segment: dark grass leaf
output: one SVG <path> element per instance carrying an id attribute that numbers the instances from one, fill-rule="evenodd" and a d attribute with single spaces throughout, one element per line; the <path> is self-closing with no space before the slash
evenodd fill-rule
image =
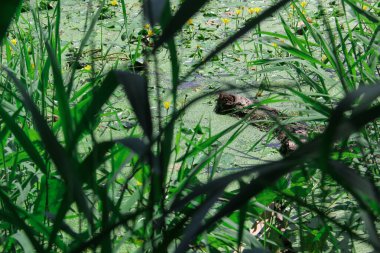
<path id="1" fill-rule="evenodd" d="M 203 221 L 204 217 L 206 216 L 209 211 L 209 210 L 216 202 L 223 192 L 222 192 L 217 189 L 213 190 L 215 191 L 208 191 L 206 200 L 197 207 L 197 211 L 193 214 L 189 225 L 187 226 L 181 239 L 181 241 L 177 248 L 176 247 L 175 253 L 178 253 L 187 252 L 188 249 L 191 242 L 195 239 L 197 235 L 201 235 L 197 231 Z"/>
<path id="2" fill-rule="evenodd" d="M 95 234 L 87 241 L 77 246 L 77 242 L 73 242 L 70 248 L 72 249 L 68 252 L 75 253 L 84 252 L 86 249 L 91 247 L 96 248 L 96 246 L 100 244 L 104 238 L 108 236 L 111 232 L 117 228 L 122 225 L 127 226 L 128 222 L 131 221 L 135 221 L 138 217 L 138 216 L 142 214 L 147 210 L 143 209 L 139 209 L 135 211 L 130 213 L 120 215 L 120 217 L 118 221 L 110 225 L 105 228 L 100 232 Z"/>
<path id="3" fill-rule="evenodd" d="M 94 145 L 91 152 L 83 161 L 79 166 L 79 172 L 81 176 L 82 182 L 92 183 L 94 181 L 92 180 L 96 175 L 96 169 L 106 160 L 105 156 L 108 151 L 116 144 L 112 141 L 108 141 L 106 142 L 99 143 Z"/>
<path id="4" fill-rule="evenodd" d="M 326 141 L 329 142 L 333 139 L 340 138 L 344 138 L 350 135 L 368 123 L 374 120 L 380 116 L 380 106 L 378 105 L 371 108 L 367 109 L 376 98 L 380 96 L 380 83 L 372 86 L 364 86 L 355 91 L 347 94 L 345 98 L 341 100 L 331 114 L 328 127 L 325 134 Z M 354 108 L 355 103 L 359 101 L 360 98 L 367 98 L 362 100 L 354 109 L 352 114 L 349 119 L 344 119 L 344 113 Z"/>
<path id="5" fill-rule="evenodd" d="M 366 241 L 365 237 L 363 235 L 359 235 L 358 233 L 354 231 L 350 228 L 350 224 L 343 224 L 336 220 L 336 217 L 327 215 L 325 211 L 320 209 L 312 204 L 308 203 L 297 196 L 294 195 L 294 193 L 290 194 L 286 192 L 282 191 L 277 193 L 287 200 L 295 203 L 300 206 L 304 207 L 314 213 L 320 217 L 322 217 L 327 221 L 333 224 L 349 234 L 351 237 L 360 241 Z"/>
<path id="6" fill-rule="evenodd" d="M 209 191 L 212 191 L 218 189 L 221 191 L 223 191 L 225 187 L 235 180 L 239 180 L 244 177 L 256 173 L 270 173 L 283 170 L 283 169 L 291 167 L 295 165 L 299 162 L 299 158 L 292 157 L 298 155 L 301 159 L 304 154 L 297 154 L 297 152 L 294 152 L 285 160 L 280 161 L 267 164 L 244 168 L 240 171 L 226 176 L 221 177 L 212 181 L 208 183 L 197 187 L 198 188 L 193 189 L 191 193 L 181 199 L 178 199 L 174 201 L 170 209 L 172 211 L 177 211 L 181 209 L 185 206 L 192 200 L 198 196 L 205 194 Z M 319 146 L 314 144 L 314 148 Z M 308 151 L 308 148 L 303 149 Z M 306 160 L 306 157 L 302 158 Z"/>
<path id="7" fill-rule="evenodd" d="M 378 253 L 380 250 L 380 239 L 378 233 L 378 229 L 375 222 L 376 221 L 376 217 L 375 217 L 369 213 L 362 210 L 361 215 L 368 232 L 369 236 L 369 240 L 371 244 L 375 249 Z"/>
<path id="8" fill-rule="evenodd" d="M 1 19 L 0 20 L 0 44 L 2 44 L 2 42 L 6 35 L 7 30 L 12 21 L 12 19 L 18 10 L 22 2 L 21 0 L 6 0 L 8 1 L 3 1 L 1 2 L 0 15 Z"/>
<path id="9" fill-rule="evenodd" d="M 329 161 L 329 171 L 333 178 L 347 190 L 352 194 L 359 203 L 362 208 L 362 217 L 365 223 L 367 229 L 369 233 L 369 238 L 370 242 L 376 250 L 380 250 L 380 239 L 376 228 L 375 221 L 375 215 L 377 216 L 380 214 L 378 213 L 374 215 L 369 202 L 374 201 L 377 205 L 377 207 L 380 207 L 380 194 L 378 190 L 375 185 L 367 180 L 366 178 L 362 177 L 353 170 L 346 165 L 342 163 L 335 161 Z"/>
<path id="10" fill-rule="evenodd" d="M 170 20 L 169 20 L 167 25 L 163 27 L 163 31 L 162 35 L 159 39 L 155 45 L 154 50 L 156 50 L 174 36 L 176 32 L 178 32 L 189 19 L 201 9 L 204 4 L 208 2 L 208 0 L 199 0 L 195 1 L 191 0 L 186 0 L 181 6 L 179 9 Z"/>
<path id="11" fill-rule="evenodd" d="M 201 224 L 200 220 L 196 225 L 198 226 L 189 226 L 185 235 L 180 244 L 180 249 L 185 249 L 196 235 L 198 235 L 202 233 L 212 226 L 218 221 L 224 217 L 241 208 L 254 196 L 258 194 L 266 188 L 274 184 L 280 177 L 297 168 L 297 166 L 286 160 L 283 160 L 278 162 L 274 162 L 270 164 L 259 166 L 255 166 L 252 168 L 245 171 L 247 172 L 251 172 L 255 171 L 257 175 L 246 185 L 241 185 L 239 192 L 234 198 L 230 199 L 230 201 L 208 219 Z M 214 193 L 215 195 L 223 193 L 225 187 L 229 184 L 231 179 L 237 179 L 232 177 L 227 176 L 220 179 L 223 183 L 222 187 L 204 189 L 202 194 L 208 195 L 209 192 Z M 234 173 L 235 176 L 239 175 L 237 178 L 241 177 L 238 173 Z M 202 210 L 202 204 L 197 209 Z M 211 208 L 211 205 L 207 205 L 206 208 Z M 178 252 L 186 252 L 184 251 L 175 251 Z M 300 164 L 299 160 L 296 164 Z M 196 211 L 195 215 L 197 215 Z"/>
<path id="12" fill-rule="evenodd" d="M 270 251 L 264 249 L 260 249 L 256 248 L 257 249 L 244 249 L 242 253 L 270 253 Z"/>
<path id="13" fill-rule="evenodd" d="M 345 2 L 349 5 L 357 12 L 361 15 L 365 16 L 367 19 L 374 23 L 377 23 L 379 26 L 380 21 L 377 17 L 372 15 L 372 13 L 370 13 L 367 11 L 365 11 L 357 6 L 356 3 L 350 0 L 342 0 Z"/>
<path id="14" fill-rule="evenodd" d="M 70 149 L 77 145 L 78 140 L 79 140 L 81 135 L 86 131 L 90 130 L 96 119 L 103 105 L 108 101 L 110 97 L 118 86 L 118 82 L 113 71 L 110 71 L 100 86 L 95 89 L 92 96 L 91 101 L 88 105 L 81 117 L 79 122 L 76 126 L 75 133 L 74 131 L 73 137 L 68 149 Z"/>
<path id="15" fill-rule="evenodd" d="M 4 68 L 8 75 L 14 82 L 14 83 L 21 94 L 24 106 L 31 112 L 34 123 L 38 131 L 46 150 L 53 161 L 58 171 L 67 184 L 67 189 L 69 190 L 70 194 L 75 200 L 80 210 L 84 212 L 90 224 L 92 224 L 93 218 L 84 193 L 81 187 L 77 170 L 76 172 L 77 165 L 76 161 L 71 157 L 61 145 L 38 110 L 21 81 L 8 69 Z"/>
<path id="16" fill-rule="evenodd" d="M 335 180 L 338 182 L 349 191 L 357 198 L 362 199 L 363 204 L 366 204 L 368 209 L 370 209 L 369 203 L 363 199 L 371 199 L 371 201 L 375 201 L 380 208 L 380 195 L 379 191 L 374 184 L 365 178 L 361 176 L 352 169 L 346 165 L 342 163 L 335 161 L 329 161 L 329 171 Z"/>
<path id="17" fill-rule="evenodd" d="M 21 145 L 25 151 L 40 170 L 45 174 L 47 173 L 45 163 L 39 152 L 31 141 L 25 133 L 17 123 L 14 118 L 9 115 L 3 108 L 4 107 L 0 106 L 0 115 L 3 121 L 7 127 L 13 134 L 17 140 Z"/>
<path id="18" fill-rule="evenodd" d="M 120 71 L 115 71 L 114 73 L 116 77 L 118 82 L 121 83 L 134 111 L 139 122 L 144 131 L 145 134 L 151 141 L 152 137 L 152 132 L 153 128 L 148 93 L 147 81 L 142 77 L 136 74 Z"/>
<path id="19" fill-rule="evenodd" d="M 185 79 L 192 73 L 211 60 L 219 53 L 230 45 L 237 40 L 243 36 L 263 21 L 267 18 L 271 16 L 289 2 L 291 0 L 280 0 L 275 4 L 262 12 L 261 14 L 254 18 L 248 20 L 240 30 L 239 30 L 223 42 L 216 46 L 213 51 L 210 52 L 203 60 L 198 63 L 185 75 Z"/>
<path id="20" fill-rule="evenodd" d="M 70 207 L 72 203 L 72 201 L 67 193 L 66 189 L 62 199 L 62 200 L 58 209 L 58 211 L 53 219 L 54 219 L 54 223 L 49 237 L 48 244 L 48 252 L 51 252 L 51 248 L 53 247 L 53 244 L 57 237 L 58 233 L 60 230 L 63 225 L 64 227 L 64 222 L 65 216 Z"/>
<path id="21" fill-rule="evenodd" d="M 237 251 L 239 250 L 242 244 L 245 227 L 245 223 L 247 219 L 248 204 L 244 204 L 246 205 L 243 205 L 239 212 L 239 225 L 238 230 L 237 247 Z M 239 181 L 241 186 L 245 184 L 243 181 Z"/>
<path id="22" fill-rule="evenodd" d="M 164 8 L 166 4 L 170 4 L 168 0 L 144 0 L 143 8 L 144 10 L 145 17 L 147 17 L 151 25 L 154 25 L 159 22 L 163 13 Z"/>
<path id="23" fill-rule="evenodd" d="M 46 252 L 43 247 L 37 240 L 35 237 L 34 230 L 25 223 L 24 217 L 19 216 L 19 212 L 16 210 L 19 209 L 15 206 L 13 204 L 9 198 L 1 188 L 0 190 L 0 198 L 5 208 L 2 210 L 0 210 L 0 217 L 3 216 L 3 220 L 7 220 L 8 222 L 24 231 L 34 248 L 37 252 Z"/>
<path id="24" fill-rule="evenodd" d="M 175 42 L 174 37 L 173 37 L 168 40 L 167 46 L 168 45 L 170 56 L 172 80 L 172 89 L 171 89 L 173 101 L 173 112 L 175 113 L 177 110 L 177 97 L 179 78 L 180 69 L 180 65 L 178 59 L 177 50 Z M 164 136 L 162 143 L 161 148 L 162 155 L 160 157 L 161 167 L 165 173 L 168 167 L 171 158 L 172 150 L 172 142 L 174 134 L 175 121 L 171 121 L 165 129 Z M 164 11 L 168 19 L 172 18 L 171 10 L 169 5 L 166 5 Z M 164 28 L 165 24 L 165 20 L 163 19 L 161 23 Z"/>
<path id="25" fill-rule="evenodd" d="M 149 151 L 149 146 L 147 145 L 141 140 L 137 138 L 125 138 L 127 139 L 122 139 L 115 141 L 120 144 L 121 144 L 130 149 L 135 153 L 141 158 L 144 159 L 147 154 Z"/>

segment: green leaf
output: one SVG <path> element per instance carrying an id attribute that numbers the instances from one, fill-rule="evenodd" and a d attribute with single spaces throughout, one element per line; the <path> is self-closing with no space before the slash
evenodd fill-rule
<path id="1" fill-rule="evenodd" d="M 116 77 L 118 82 L 121 83 L 135 113 L 138 120 L 146 135 L 150 139 L 152 139 L 152 133 L 153 129 L 151 112 L 150 107 L 147 82 L 144 78 L 136 74 L 120 71 L 115 71 L 114 73 Z"/>
<path id="2" fill-rule="evenodd" d="M 1 2 L 0 15 L 0 44 L 2 44 L 2 42 L 6 35 L 7 30 L 11 23 L 13 18 L 22 2 L 21 0 L 6 0 L 8 1 L 3 1 Z"/>

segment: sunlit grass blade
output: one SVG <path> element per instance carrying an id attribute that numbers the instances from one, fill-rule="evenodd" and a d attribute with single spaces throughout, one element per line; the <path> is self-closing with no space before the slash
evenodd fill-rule
<path id="1" fill-rule="evenodd" d="M 291 88 L 286 88 L 289 90 L 294 94 L 299 97 L 306 103 L 309 105 L 316 111 L 327 117 L 329 117 L 331 113 L 332 110 L 327 106 L 316 100 L 308 96 L 301 92 L 295 90 Z"/>
<path id="2" fill-rule="evenodd" d="M 65 138 L 66 143 L 69 143 L 72 138 L 73 131 L 72 118 L 70 114 L 70 109 L 69 102 L 64 85 L 61 69 L 49 43 L 46 40 L 45 44 L 48 55 L 50 59 L 52 69 L 54 78 L 54 83 L 58 104 L 58 109 L 60 117 L 63 127 L 63 131 Z"/>

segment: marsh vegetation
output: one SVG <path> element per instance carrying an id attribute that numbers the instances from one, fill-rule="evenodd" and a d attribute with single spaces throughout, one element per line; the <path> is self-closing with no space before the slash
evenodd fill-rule
<path id="1" fill-rule="evenodd" d="M 0 74 L 0 251 L 6 252 L 291 252 L 380 252 L 379 228 L 380 206 L 380 156 L 379 101 L 380 3 L 372 0 L 281 1 L 135 0 L 88 1 L 14 0 L 0 3 Z"/>

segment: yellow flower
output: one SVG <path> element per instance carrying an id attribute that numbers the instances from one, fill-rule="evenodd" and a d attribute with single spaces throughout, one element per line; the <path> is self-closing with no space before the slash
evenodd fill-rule
<path id="1" fill-rule="evenodd" d="M 254 12 L 254 8 L 248 8 L 248 12 L 249 14 L 253 14 Z"/>
<path id="2" fill-rule="evenodd" d="M 118 1 L 116 0 L 112 0 L 110 3 L 111 6 L 117 6 L 118 5 Z"/>
<path id="3" fill-rule="evenodd" d="M 188 25 L 193 25 L 193 19 L 190 18 L 187 22 Z"/>
<path id="4" fill-rule="evenodd" d="M 164 101 L 163 105 L 166 110 L 169 110 L 171 103 L 170 101 Z"/>
<path id="5" fill-rule="evenodd" d="M 368 6 L 364 5 L 363 4 L 362 10 L 367 11 L 368 10 Z"/>
<path id="6" fill-rule="evenodd" d="M 229 23 L 230 21 L 230 19 L 226 18 L 221 18 L 222 21 L 225 25 Z"/>
<path id="7" fill-rule="evenodd" d="M 323 62 L 325 62 L 327 60 L 327 56 L 326 55 L 322 55 L 321 60 Z"/>
<path id="8" fill-rule="evenodd" d="M 83 69 L 87 71 L 91 71 L 92 68 L 91 65 L 86 65 Z"/>
<path id="9" fill-rule="evenodd" d="M 273 41 L 272 45 L 274 48 L 278 48 L 278 44 L 274 42 Z"/>
<path id="10" fill-rule="evenodd" d="M 145 26 L 144 24 L 144 28 L 148 30 L 149 28 L 150 30 L 150 24 L 146 24 Z"/>
<path id="11" fill-rule="evenodd" d="M 17 43 L 17 40 L 16 39 L 12 39 L 10 42 L 14 45 L 18 44 Z"/>
<path id="12" fill-rule="evenodd" d="M 235 12 L 235 13 L 238 17 L 242 12 L 242 10 L 240 9 L 236 9 Z"/>
<path id="13" fill-rule="evenodd" d="M 254 7 L 253 9 L 254 13 L 258 14 L 263 10 L 259 7 Z"/>
<path id="14" fill-rule="evenodd" d="M 147 35 L 149 37 L 153 36 L 154 34 L 153 30 L 151 29 L 149 29 Z"/>
<path id="15" fill-rule="evenodd" d="M 302 1 L 301 4 L 302 8 L 305 8 L 306 7 L 308 3 L 306 1 Z"/>

